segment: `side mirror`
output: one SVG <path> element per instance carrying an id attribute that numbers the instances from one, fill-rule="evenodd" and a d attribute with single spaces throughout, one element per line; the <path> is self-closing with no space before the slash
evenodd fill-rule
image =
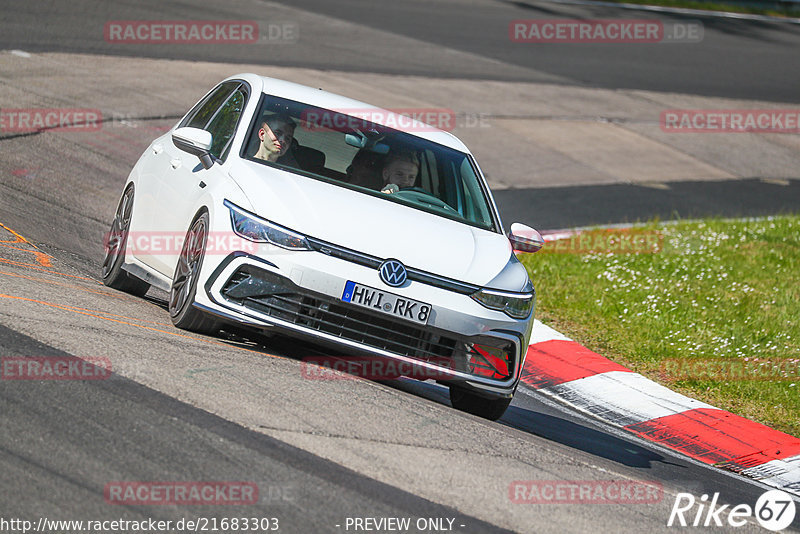
<path id="1" fill-rule="evenodd" d="M 189 127 L 182 127 L 175 130 L 172 135 L 172 141 L 177 148 L 190 154 L 197 156 L 206 170 L 213 166 L 213 160 L 211 156 L 210 151 L 213 139 L 211 133 L 201 129 Z"/>
<path id="2" fill-rule="evenodd" d="M 512 223 L 508 237 L 514 250 L 520 252 L 525 252 L 534 253 L 541 249 L 545 243 L 543 238 L 538 231 L 530 227 L 520 223 Z"/>

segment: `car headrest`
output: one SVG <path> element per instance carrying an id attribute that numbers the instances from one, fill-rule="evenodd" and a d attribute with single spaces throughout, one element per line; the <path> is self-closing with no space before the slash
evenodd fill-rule
<path id="1" fill-rule="evenodd" d="M 319 173 L 325 166 L 326 157 L 323 152 L 312 148 L 303 146 L 299 144 L 295 146 L 293 150 L 295 158 L 302 169 L 310 172 Z"/>

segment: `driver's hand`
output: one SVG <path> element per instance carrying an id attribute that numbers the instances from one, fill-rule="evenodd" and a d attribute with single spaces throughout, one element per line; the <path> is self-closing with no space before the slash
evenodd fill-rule
<path id="1" fill-rule="evenodd" d="M 389 183 L 391 184 L 386 184 L 381 191 L 383 193 L 387 194 L 391 194 L 399 192 L 400 188 L 395 184 Z"/>

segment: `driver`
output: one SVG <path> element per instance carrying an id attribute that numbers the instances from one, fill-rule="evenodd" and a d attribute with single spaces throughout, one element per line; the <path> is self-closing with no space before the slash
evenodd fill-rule
<path id="1" fill-rule="evenodd" d="M 416 181 L 420 166 L 418 157 L 413 151 L 399 151 L 390 153 L 387 157 L 381 174 L 383 181 L 381 192 L 389 194 L 395 193 L 404 188 L 413 187 Z"/>
<path id="2" fill-rule="evenodd" d="M 259 144 L 258 149 L 254 157 L 271 162 L 277 162 L 285 165 L 297 167 L 297 163 L 290 149 L 292 144 L 296 123 L 286 114 L 272 114 L 262 118 L 262 124 L 258 132 Z"/>

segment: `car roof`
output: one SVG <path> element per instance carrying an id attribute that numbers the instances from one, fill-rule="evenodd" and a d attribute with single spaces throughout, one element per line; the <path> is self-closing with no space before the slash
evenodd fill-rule
<path id="1" fill-rule="evenodd" d="M 245 80 L 256 90 L 274 96 L 308 104 L 326 109 L 342 111 L 349 109 L 357 110 L 362 113 L 375 110 L 376 114 L 370 116 L 372 122 L 432 141 L 459 151 L 469 153 L 468 148 L 453 134 L 414 120 L 408 127 L 401 127 L 409 122 L 408 118 L 382 108 L 320 89 L 307 86 L 287 81 L 249 73 L 243 73 L 227 78 Z M 441 112 L 453 115 L 451 110 L 441 109 Z M 430 111 L 430 107 L 421 111 Z"/>

